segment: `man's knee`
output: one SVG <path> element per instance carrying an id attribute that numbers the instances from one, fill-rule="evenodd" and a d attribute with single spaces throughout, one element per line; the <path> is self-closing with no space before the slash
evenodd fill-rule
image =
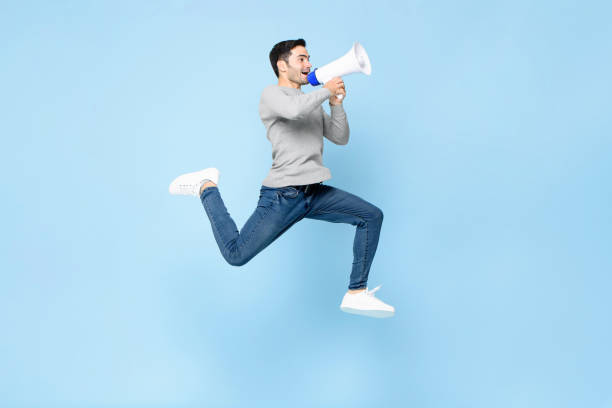
<path id="1" fill-rule="evenodd" d="M 230 265 L 238 267 L 244 265 L 250 261 L 251 257 L 245 257 L 238 253 L 235 253 L 224 256 L 225 259 Z"/>
<path id="2" fill-rule="evenodd" d="M 245 265 L 248 261 L 244 259 L 228 257 L 225 257 L 226 261 L 232 266 L 236 266 L 237 267 Z"/>
<path id="3" fill-rule="evenodd" d="M 371 213 L 372 218 L 375 222 L 382 223 L 384 216 L 383 211 L 379 208 L 374 206 Z"/>

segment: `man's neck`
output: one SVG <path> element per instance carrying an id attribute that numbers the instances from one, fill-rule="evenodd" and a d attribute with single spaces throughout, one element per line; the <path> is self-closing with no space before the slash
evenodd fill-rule
<path id="1" fill-rule="evenodd" d="M 280 77 L 282 78 L 279 78 L 278 83 L 279 86 L 287 87 L 297 89 L 301 89 L 301 85 L 294 82 L 287 80 L 289 79 L 284 78 Z"/>

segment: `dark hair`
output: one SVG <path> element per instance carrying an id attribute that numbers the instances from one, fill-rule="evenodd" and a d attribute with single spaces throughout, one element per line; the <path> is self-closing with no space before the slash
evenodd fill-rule
<path id="1" fill-rule="evenodd" d="M 280 42 L 275 45 L 270 52 L 269 56 L 272 67 L 277 77 L 279 77 L 279 74 L 277 65 L 277 61 L 281 59 L 288 63 L 289 56 L 293 48 L 297 46 L 306 46 L 305 40 L 301 39 L 295 40 L 288 40 Z"/>

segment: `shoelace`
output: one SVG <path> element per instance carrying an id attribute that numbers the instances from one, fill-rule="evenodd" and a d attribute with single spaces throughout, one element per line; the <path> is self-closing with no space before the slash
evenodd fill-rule
<path id="1" fill-rule="evenodd" d="M 189 193 L 194 193 L 198 188 L 198 186 L 193 184 L 178 184 L 177 187 L 178 190 Z"/>
<path id="2" fill-rule="evenodd" d="M 202 185 L 212 180 L 206 179 L 205 179 L 199 183 L 183 184 L 179 184 L 177 187 L 183 191 L 195 194 L 198 193 Z"/>
<path id="3" fill-rule="evenodd" d="M 369 290 L 366 288 L 365 294 L 369 296 L 370 296 L 374 297 L 374 293 L 380 289 L 382 285 L 380 285 L 378 286 L 372 290 Z"/>

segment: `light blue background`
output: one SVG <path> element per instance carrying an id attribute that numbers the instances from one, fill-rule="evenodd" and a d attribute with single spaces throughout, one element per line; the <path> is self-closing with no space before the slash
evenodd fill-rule
<path id="1" fill-rule="evenodd" d="M 0 5 L 2 177 L 0 392 L 3 407 L 570 407 L 611 408 L 612 170 L 612 28 L 610 3 L 569 1 L 369 2 L 71 2 L 4 2 Z M 328 183 L 358 195 L 383 209 L 385 218 L 369 286 L 384 284 L 378 296 L 398 308 L 394 319 L 378 320 L 343 314 L 338 308 L 351 269 L 354 226 L 303 220 L 242 268 L 231 267 L 222 259 L 198 198 L 169 196 L 167 186 L 178 174 L 211 166 L 221 169 L 220 190 L 230 212 L 240 228 L 256 206 L 260 186 L 271 164 L 271 150 L 257 112 L 261 89 L 276 81 L 267 54 L 276 41 L 304 37 L 315 67 L 344 55 L 356 39 L 364 45 L 373 64 L 372 76 L 345 76 L 351 138 L 347 147 L 325 143 L 324 161 L 334 176 Z"/>

